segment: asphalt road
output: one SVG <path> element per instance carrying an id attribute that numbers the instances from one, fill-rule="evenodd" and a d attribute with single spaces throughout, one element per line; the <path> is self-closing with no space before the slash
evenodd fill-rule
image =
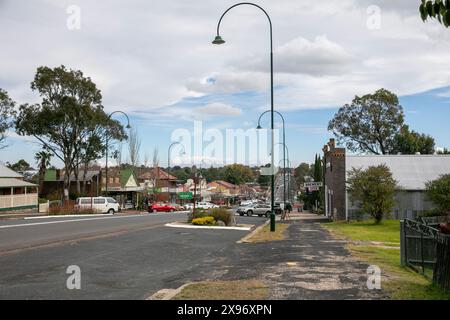
<path id="1" fill-rule="evenodd" d="M 162 288 L 175 288 L 187 282 L 202 279 L 214 272 L 208 268 L 211 263 L 228 254 L 226 249 L 234 245 L 235 241 L 246 235 L 249 231 L 181 229 L 163 226 L 168 222 L 186 220 L 186 214 L 175 213 L 171 214 L 161 214 L 126 216 L 111 216 L 84 218 L 59 218 L 32 220 L 0 221 L 0 299 L 144 299 Z M 66 272 L 67 268 L 73 264 L 81 268 L 81 290 L 67 290 L 66 281 L 69 276 Z M 255 217 L 237 217 L 238 223 L 262 224 L 266 219 Z"/>

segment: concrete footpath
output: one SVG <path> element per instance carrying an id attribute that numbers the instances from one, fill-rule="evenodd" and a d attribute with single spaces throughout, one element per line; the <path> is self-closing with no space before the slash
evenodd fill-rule
<path id="1" fill-rule="evenodd" d="M 383 292 L 379 290 L 368 290 L 367 285 L 367 271 L 368 265 L 355 260 L 345 247 L 345 241 L 334 239 L 329 232 L 322 228 L 319 224 L 327 222 L 327 218 L 305 213 L 299 214 L 291 214 L 291 219 L 280 223 L 288 223 L 287 236 L 285 240 L 260 243 L 252 243 L 236 244 L 232 252 L 228 253 L 226 258 L 218 259 L 215 267 L 208 268 L 215 271 L 217 280 L 261 279 L 269 286 L 269 299 L 339 299 L 383 299 Z"/>

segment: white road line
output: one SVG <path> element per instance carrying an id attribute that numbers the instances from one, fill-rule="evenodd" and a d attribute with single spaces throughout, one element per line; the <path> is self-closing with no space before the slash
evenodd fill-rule
<path id="1" fill-rule="evenodd" d="M 146 217 L 157 216 L 172 215 L 169 213 L 162 213 L 162 214 L 140 215 L 118 216 L 101 217 L 95 218 L 72 219 L 71 220 L 51 221 L 42 222 L 30 223 L 22 224 L 10 225 L 6 225 L 0 226 L 0 229 L 31 226 L 42 225 L 55 224 L 73 222 L 80 222 L 96 220 L 117 219 L 125 218 Z"/>
<path id="2" fill-rule="evenodd" d="M 111 216 L 114 214 L 82 214 L 78 215 L 72 214 L 74 215 L 54 215 L 42 216 L 28 217 L 24 217 L 23 220 L 31 220 L 40 219 L 67 218 L 73 218 L 78 217 L 76 218 L 93 217 L 107 216 Z"/>

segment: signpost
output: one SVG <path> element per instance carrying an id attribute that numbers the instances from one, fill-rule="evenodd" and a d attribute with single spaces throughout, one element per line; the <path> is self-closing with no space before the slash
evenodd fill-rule
<path id="1" fill-rule="evenodd" d="M 179 194 L 178 192 L 179 199 L 182 200 L 191 200 L 193 199 L 193 195 L 192 192 L 180 192 Z"/>
<path id="2" fill-rule="evenodd" d="M 311 192 L 319 191 L 319 188 L 323 187 L 323 182 L 307 182 L 305 183 L 304 184 L 304 188 L 308 190 L 308 193 L 313 193 Z"/>
<path id="3" fill-rule="evenodd" d="M 323 182 L 306 182 L 305 184 L 304 182 L 304 187 L 307 188 L 318 188 L 323 187 Z"/>

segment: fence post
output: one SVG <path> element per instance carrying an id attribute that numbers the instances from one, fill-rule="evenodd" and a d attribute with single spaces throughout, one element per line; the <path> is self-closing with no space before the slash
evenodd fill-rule
<path id="1" fill-rule="evenodd" d="M 406 241 L 405 226 L 405 222 L 406 221 L 402 220 L 400 222 L 400 250 L 401 266 L 405 266 L 407 265 L 406 256 Z"/>

